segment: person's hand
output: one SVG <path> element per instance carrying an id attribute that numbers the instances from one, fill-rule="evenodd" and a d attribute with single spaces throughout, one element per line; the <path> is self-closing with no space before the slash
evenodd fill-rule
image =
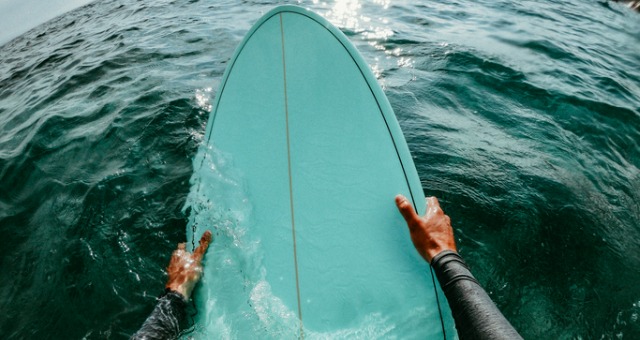
<path id="1" fill-rule="evenodd" d="M 211 232 L 207 230 L 203 234 L 199 242 L 199 245 L 192 254 L 185 250 L 185 243 L 178 244 L 178 247 L 173 253 L 167 270 L 169 278 L 165 287 L 183 295 L 185 299 L 189 298 L 193 289 L 200 278 L 202 273 L 202 267 L 201 262 L 212 238 Z"/>
<path id="2" fill-rule="evenodd" d="M 403 195 L 397 195 L 395 198 L 396 205 L 407 223 L 413 243 L 415 247 L 423 258 L 430 263 L 433 258 L 442 251 L 447 250 L 457 251 L 449 216 L 445 215 L 436 197 L 431 197 L 427 198 L 428 208 L 425 216 L 419 216 L 414 209 L 411 203 Z"/>

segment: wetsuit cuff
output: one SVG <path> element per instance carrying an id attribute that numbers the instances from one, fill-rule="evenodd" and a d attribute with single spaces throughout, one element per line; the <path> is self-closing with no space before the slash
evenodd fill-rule
<path id="1" fill-rule="evenodd" d="M 446 250 L 441 252 L 432 259 L 431 264 L 434 270 L 442 288 L 446 292 L 455 282 L 463 280 L 474 282 L 479 285 L 479 283 L 471 273 L 467 265 L 458 253 L 450 250 Z"/>
<path id="2" fill-rule="evenodd" d="M 178 292 L 169 288 L 165 288 L 165 289 L 164 293 L 159 296 L 158 299 L 160 299 L 164 297 L 166 297 L 170 300 L 180 300 L 186 304 L 188 300 L 185 296 Z"/>

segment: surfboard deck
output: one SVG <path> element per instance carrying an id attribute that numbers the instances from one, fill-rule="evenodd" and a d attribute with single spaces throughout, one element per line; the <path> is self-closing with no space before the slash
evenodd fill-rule
<path id="1" fill-rule="evenodd" d="M 195 336 L 242 338 L 251 336 L 261 338 L 365 338 L 387 336 L 430 338 L 456 338 L 455 328 L 446 300 L 428 266 L 414 250 L 405 224 L 394 203 L 394 196 L 400 193 L 410 198 L 420 214 L 424 213 L 425 200 L 420 181 L 401 130 L 391 107 L 368 65 L 343 33 L 317 14 L 295 6 L 280 6 L 264 15 L 251 29 L 230 60 L 209 118 L 203 144 L 194 160 L 194 171 L 187 206 L 191 211 L 186 235 L 190 241 L 207 229 L 214 231 L 214 241 L 205 259 L 205 274 L 194 296 L 198 310 L 195 320 Z"/>

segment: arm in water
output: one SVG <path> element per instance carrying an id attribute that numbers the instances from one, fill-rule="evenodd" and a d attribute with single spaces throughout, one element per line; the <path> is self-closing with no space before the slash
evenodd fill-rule
<path id="1" fill-rule="evenodd" d="M 212 235 L 210 231 L 206 231 L 202 236 L 199 242 L 199 245 L 192 254 L 185 250 L 185 243 L 180 243 L 177 248 L 173 253 L 169 265 L 167 269 L 169 277 L 165 287 L 165 294 L 159 298 L 159 301 L 151 314 L 145 321 L 140 329 L 130 339 L 176 339 L 180 332 L 180 322 L 185 318 L 187 302 L 196 284 L 200 279 L 202 272 L 202 268 L 201 261 L 212 239 Z"/>
<path id="2" fill-rule="evenodd" d="M 497 308 L 488 295 L 471 273 L 466 264 L 457 252 L 449 216 L 445 215 L 436 197 L 427 198 L 428 208 L 425 216 L 419 216 L 409 201 L 403 195 L 397 195 L 396 204 L 408 225 L 413 244 L 424 259 L 430 263 L 446 296 L 452 311 L 458 333 L 461 339 L 522 339 L 519 334 Z"/>

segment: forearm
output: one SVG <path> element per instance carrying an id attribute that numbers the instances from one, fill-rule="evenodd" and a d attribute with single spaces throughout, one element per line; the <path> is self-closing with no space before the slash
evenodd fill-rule
<path id="1" fill-rule="evenodd" d="M 131 338 L 137 340 L 168 339 L 173 339 L 177 338 L 180 332 L 180 324 L 183 320 L 186 314 L 186 308 L 187 304 L 185 298 L 180 294 L 173 291 L 169 291 L 159 299 L 157 304 L 150 316 L 145 321 L 142 326 Z"/>
<path id="2" fill-rule="evenodd" d="M 488 295 L 473 276 L 462 259 L 455 251 L 444 251 L 433 258 L 431 264 L 449 303 L 456 325 L 457 330 L 461 339 L 522 339 L 519 334 L 497 308 Z"/>

